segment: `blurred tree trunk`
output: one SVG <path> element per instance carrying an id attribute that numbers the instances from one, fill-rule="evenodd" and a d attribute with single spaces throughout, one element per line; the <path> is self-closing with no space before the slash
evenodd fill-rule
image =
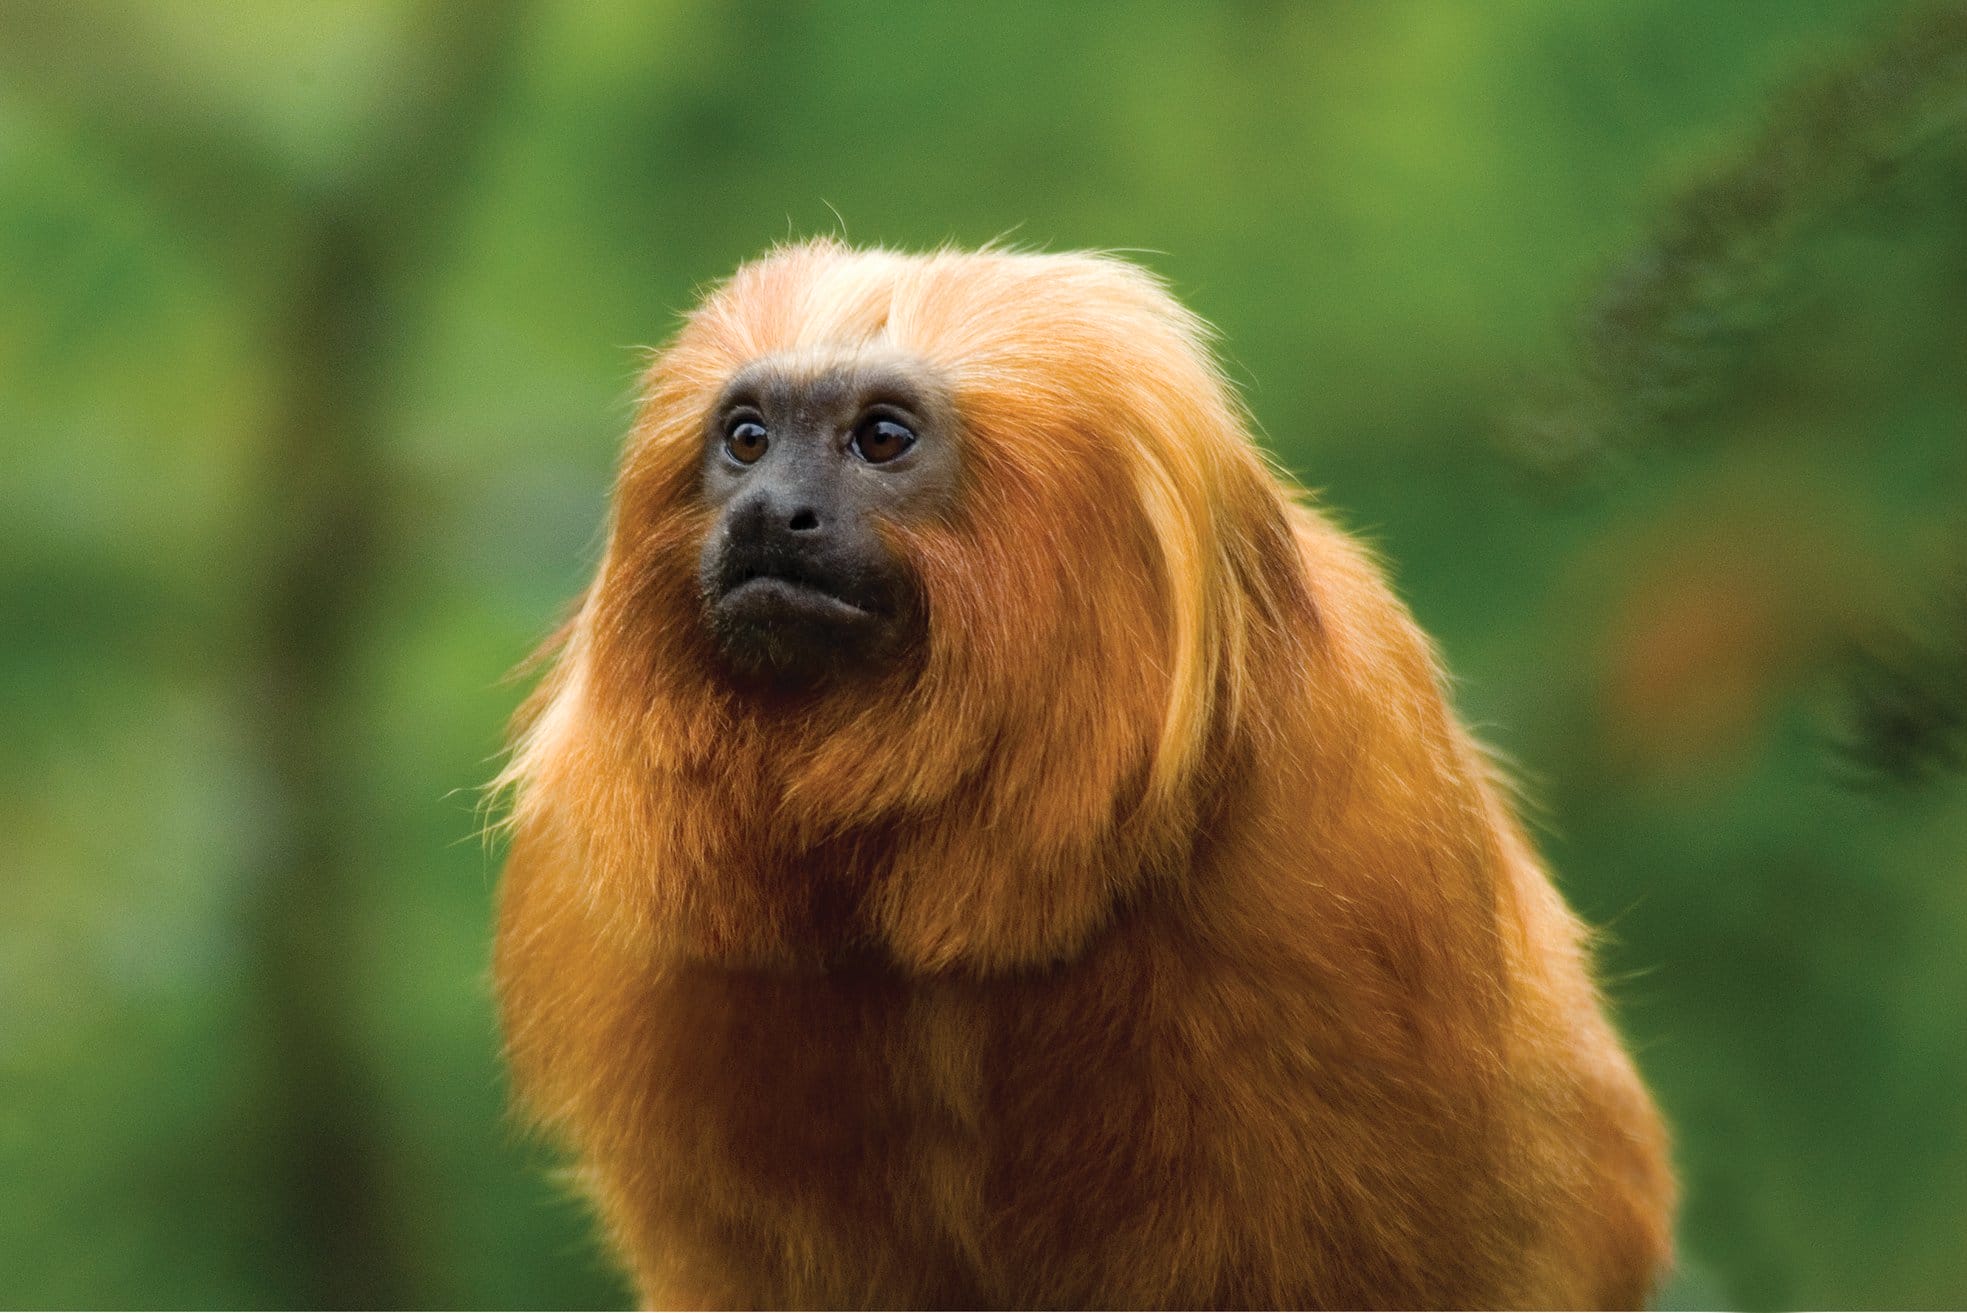
<path id="1" fill-rule="evenodd" d="M 367 645 L 376 590 L 401 539 L 391 519 L 396 477 L 384 439 L 396 374 L 438 247 L 446 236 L 510 70 L 522 28 L 520 0 L 430 0 L 411 13 L 403 63 L 379 74 L 396 82 L 366 154 L 323 180 L 306 176 L 227 114 L 158 43 L 117 6 L 0 7 L 0 72 L 98 152 L 243 288 L 262 292 L 272 381 L 256 507 L 240 544 L 239 579 L 222 582 L 247 608 L 238 687 L 245 730 L 263 770 L 263 845 L 246 912 L 251 1060 L 258 1080 L 236 1143 L 214 1146 L 265 1173 L 261 1213 L 248 1224 L 261 1252 L 261 1287 L 269 1303 L 309 1307 L 415 1307 L 458 1302 L 436 1274 L 418 1268 L 425 1234 L 405 1196 L 409 1174 L 391 1144 L 371 1046 L 363 1037 L 360 915 L 370 807 L 354 675 Z M 172 106 L 171 113 L 130 114 L 130 106 Z"/>
<path id="2" fill-rule="evenodd" d="M 366 170 L 308 206 L 293 264 L 292 299 L 278 315 L 280 378 L 264 464 L 256 567 L 264 572 L 255 645 L 258 677 L 255 729 L 274 790 L 280 837 L 260 885 L 252 926 L 275 1222 L 285 1231 L 292 1299 L 322 1307 L 412 1307 L 452 1301 L 414 1261 L 416 1228 L 386 1129 L 355 1002 L 362 996 L 359 908 L 366 834 L 364 746 L 352 741 L 351 681 L 371 622 L 372 593 L 400 539 L 389 519 L 395 480 L 382 438 L 397 361 L 429 268 L 431 247 L 445 235 L 506 75 L 519 24 L 516 4 L 438 4 L 428 10 L 409 93 Z"/>

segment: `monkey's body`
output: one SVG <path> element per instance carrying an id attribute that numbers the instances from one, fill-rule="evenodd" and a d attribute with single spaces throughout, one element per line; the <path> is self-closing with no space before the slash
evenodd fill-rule
<path id="1" fill-rule="evenodd" d="M 950 759 L 891 739 L 856 761 L 918 772 L 890 795 L 825 754 L 868 724 L 827 720 L 805 693 L 751 692 L 681 680 L 701 645 L 638 664 L 628 652 L 697 640 L 672 629 L 602 654 L 606 586 L 599 583 L 522 750 L 522 810 L 502 896 L 498 971 L 511 1057 L 527 1104 L 565 1134 L 646 1302 L 717 1306 L 1598 1306 L 1642 1303 L 1667 1255 L 1672 1191 L 1658 1122 L 1587 981 L 1577 926 L 1541 872 L 1478 753 L 1444 706 L 1427 643 L 1351 541 L 1274 493 L 1259 471 L 1218 576 L 1249 592 L 1177 795 L 1156 792 L 1151 748 L 1111 749 L 1072 654 L 1091 646 L 1126 725 L 1169 696 L 1166 684 L 1131 682 L 1096 628 L 1060 648 L 1056 714 L 1087 718 L 1066 745 L 942 713 Z M 929 576 L 930 634 L 952 604 Z M 1123 533 L 1099 540 L 1122 557 L 1143 543 Z M 1099 806 L 1076 810 L 1048 789 L 1090 794 Z M 1028 767 L 1032 790 L 992 794 Z"/>

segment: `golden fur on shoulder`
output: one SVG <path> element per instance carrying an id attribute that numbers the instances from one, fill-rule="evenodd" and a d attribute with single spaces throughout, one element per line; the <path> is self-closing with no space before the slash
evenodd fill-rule
<path id="1" fill-rule="evenodd" d="M 1666 1256 L 1672 1195 L 1658 1122 L 1589 985 L 1577 926 L 1539 868 L 1480 752 L 1447 710 L 1430 647 L 1359 547 L 1291 497 L 1256 450 L 1196 321 L 1141 269 L 1106 256 L 862 251 L 818 241 L 773 252 L 713 292 L 654 363 L 621 472 L 606 555 L 526 711 L 508 772 L 513 846 L 501 896 L 497 970 L 510 1059 L 524 1104 L 565 1137 L 646 1301 L 734 1306 L 1597 1305 L 1641 1302 Z M 729 680 L 702 625 L 695 562 L 711 521 L 697 494 L 706 411 L 737 369 L 763 359 L 801 368 L 891 356 L 944 382 L 961 419 L 961 492 L 948 515 L 881 528 L 920 586 L 929 624 L 913 659 L 803 693 L 760 691 Z"/>

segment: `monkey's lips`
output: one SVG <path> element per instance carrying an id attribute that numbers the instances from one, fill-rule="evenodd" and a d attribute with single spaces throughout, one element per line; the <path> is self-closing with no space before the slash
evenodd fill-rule
<path id="1" fill-rule="evenodd" d="M 705 590 L 706 621 L 717 646 L 736 670 L 782 682 L 804 683 L 887 650 L 896 632 L 895 611 L 879 581 L 854 570 L 824 568 L 831 563 L 782 558 L 727 563 Z"/>
<path id="2" fill-rule="evenodd" d="M 829 619 L 850 622 L 875 619 L 878 611 L 871 605 L 864 605 L 825 585 L 804 579 L 772 574 L 756 574 L 745 578 L 726 589 L 716 603 L 718 611 L 741 614 L 758 621 L 784 620 L 794 622 Z"/>

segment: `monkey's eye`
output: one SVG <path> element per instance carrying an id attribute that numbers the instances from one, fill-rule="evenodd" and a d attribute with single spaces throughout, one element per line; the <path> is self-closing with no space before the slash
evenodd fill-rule
<path id="1" fill-rule="evenodd" d="M 769 440 L 766 428 L 755 420 L 741 419 L 730 425 L 727 430 L 724 445 L 726 451 L 734 460 L 746 465 L 753 464 L 764 455 L 769 445 Z"/>
<path id="2" fill-rule="evenodd" d="M 871 464 L 883 464 L 898 457 L 916 443 L 916 434 L 904 424 L 891 418 L 876 416 L 863 421 L 853 432 L 850 447 L 863 460 Z"/>

